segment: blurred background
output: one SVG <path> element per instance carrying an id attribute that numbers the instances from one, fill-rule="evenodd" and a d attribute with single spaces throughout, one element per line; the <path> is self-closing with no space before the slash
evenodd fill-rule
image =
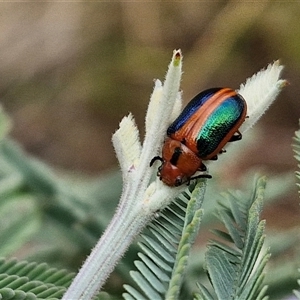
<path id="1" fill-rule="evenodd" d="M 300 1 L 239 1 L 162 2 L 67 2 L 1 3 L 0 20 L 0 103 L 14 122 L 9 136 L 17 141 L 27 153 L 51 166 L 54 172 L 30 159 L 6 141 L 0 145 L 0 219 L 2 223 L 0 233 L 0 256 L 15 256 L 35 261 L 45 261 L 54 266 L 77 270 L 105 228 L 116 207 L 121 190 L 121 183 L 111 138 L 123 116 L 130 112 L 134 115 L 142 137 L 144 136 L 144 119 L 154 79 L 163 80 L 174 49 L 181 49 L 184 57 L 182 85 L 184 104 L 203 89 L 221 86 L 237 89 L 249 77 L 277 59 L 285 66 L 282 76 L 290 83 L 255 127 L 244 135 L 242 141 L 231 145 L 226 153 L 220 156 L 218 161 L 208 164 L 213 178 L 209 183 L 204 203 L 207 219 L 203 221 L 204 233 L 200 235 L 198 243 L 202 249 L 196 251 L 192 265 L 196 267 L 209 235 L 204 230 L 214 228 L 213 214 L 219 192 L 229 188 L 246 190 L 253 181 L 253 174 L 258 172 L 270 177 L 263 217 L 267 220 L 268 242 L 272 250 L 268 283 L 270 294 L 278 294 L 278 289 L 285 287 L 284 295 L 290 294 L 296 283 L 299 254 L 299 200 L 294 175 L 298 167 L 291 147 L 294 134 L 299 127 L 300 107 L 299 95 L 300 61 Z M 121 293 L 121 283 L 128 282 L 128 273 L 136 256 L 137 248 L 132 248 L 127 253 L 110 283 L 113 292 Z"/>
<path id="2" fill-rule="evenodd" d="M 12 136 L 32 155 L 55 167 L 76 174 L 99 175 L 118 167 L 111 141 L 111 137 L 123 116 L 132 111 L 143 137 L 144 116 L 153 86 L 153 79 L 163 79 L 174 49 L 181 48 L 184 58 L 182 87 L 185 104 L 201 90 L 211 87 L 224 86 L 236 88 L 248 78 L 278 58 L 285 67 L 282 77 L 291 83 L 281 94 L 244 143 L 240 142 L 242 149 L 237 155 L 224 154 L 222 168 L 217 175 L 225 186 L 234 184 L 245 171 L 254 168 L 270 176 L 296 171 L 297 165 L 291 147 L 293 134 L 297 130 L 300 110 L 299 92 L 300 64 L 300 3 L 296 1 L 262 1 L 258 2 L 234 1 L 182 2 L 110 2 L 70 3 L 46 2 L 24 3 L 2 3 L 0 19 L 0 83 L 1 103 L 13 120 Z M 292 226 L 298 224 L 299 217 L 298 198 L 296 188 L 275 207 L 268 210 L 268 221 L 279 226 Z"/>

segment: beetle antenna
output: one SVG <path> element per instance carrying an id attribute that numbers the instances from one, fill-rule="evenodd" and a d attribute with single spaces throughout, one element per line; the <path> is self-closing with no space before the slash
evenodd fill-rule
<path id="1" fill-rule="evenodd" d="M 163 159 L 159 156 L 155 156 L 155 158 L 154 156 L 150 162 L 150 167 L 152 167 L 152 166 L 156 160 L 161 160 L 159 161 L 163 162 Z"/>

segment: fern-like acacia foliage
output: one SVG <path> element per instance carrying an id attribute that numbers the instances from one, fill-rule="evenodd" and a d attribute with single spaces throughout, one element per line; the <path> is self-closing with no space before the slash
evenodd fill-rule
<path id="1" fill-rule="evenodd" d="M 296 290 L 293 291 L 295 295 L 297 298 L 298 299 L 300 300 L 300 289 Z M 298 279 L 298 281 L 297 281 L 300 288 L 300 279 Z M 298 271 L 300 272 L 300 268 Z"/>
<path id="2" fill-rule="evenodd" d="M 251 195 L 247 197 L 233 193 L 227 193 L 220 203 L 219 216 L 228 232 L 217 230 L 213 232 L 224 241 L 219 240 L 211 241 L 206 254 L 206 267 L 212 286 L 210 290 L 203 285 L 199 283 L 199 291 L 194 295 L 194 299 L 210 300 L 217 299 L 223 300 L 236 299 L 265 299 L 266 287 L 262 286 L 263 270 L 270 256 L 268 251 L 262 251 L 264 235 L 265 222 L 260 220 L 264 191 L 266 182 L 264 177 L 255 181 L 255 186 Z M 169 299 L 183 299 L 180 295 L 180 290 L 185 272 L 190 249 L 197 235 L 203 211 L 200 207 L 203 201 L 204 191 L 203 187 L 196 193 L 185 193 L 164 211 L 148 228 L 148 232 L 143 234 L 143 241 L 140 245 L 142 252 L 138 254 L 140 259 L 135 262 L 138 271 L 131 271 L 131 275 L 138 286 L 137 288 L 128 285 L 124 286 L 127 292 L 123 294 L 125 300 Z M 200 204 L 195 210 L 196 197 L 201 197 Z M 191 299 L 193 295 L 188 295 L 184 299 Z M 193 217 L 190 216 L 193 210 Z"/>
<path id="3" fill-rule="evenodd" d="M 300 128 L 299 130 L 295 132 L 295 136 L 293 140 L 294 140 L 293 148 L 295 155 L 296 156 L 294 156 L 298 163 L 298 171 L 296 171 L 296 176 L 298 180 L 297 186 L 298 186 L 299 191 L 300 189 L 300 170 L 299 172 L 300 166 Z M 299 128 L 300 126 L 300 119 L 299 121 Z"/>
<path id="4" fill-rule="evenodd" d="M 260 221 L 260 215 L 262 208 L 262 204 L 266 181 L 264 177 L 257 180 L 252 194 L 249 198 L 233 193 L 227 193 L 220 203 L 219 216 L 228 231 L 214 230 L 214 233 L 222 240 L 214 240 L 210 242 L 206 256 L 206 267 L 214 292 L 210 292 L 201 284 L 199 284 L 200 293 L 196 295 L 196 299 L 212 300 L 217 299 L 251 300 L 268 299 L 265 295 L 266 290 L 266 286 L 262 287 L 263 275 L 263 270 L 268 260 L 270 255 L 268 251 L 263 251 L 265 221 Z"/>
<path id="5" fill-rule="evenodd" d="M 299 172 L 300 166 L 300 128 L 299 130 L 295 132 L 294 142 L 293 147 L 293 149 L 295 153 L 295 159 L 297 160 L 298 164 L 298 169 L 296 172 L 296 176 L 298 180 L 298 181 L 297 185 L 299 190 L 298 192 L 300 193 L 300 170 Z M 300 290 L 298 289 L 299 290 L 294 290 L 294 293 L 297 298 L 298 299 L 300 300 Z M 298 279 L 298 284 L 300 287 L 300 279 Z M 300 126 L 300 119 L 299 121 L 299 128 Z M 299 271 L 300 273 L 300 268 Z"/>
<path id="6" fill-rule="evenodd" d="M 138 300 L 153 299 L 157 300 L 170 299 L 178 299 L 182 283 L 185 273 L 190 250 L 193 244 L 198 232 L 203 212 L 201 208 L 205 191 L 205 183 L 201 182 L 195 187 L 194 183 L 190 185 L 188 190 L 179 197 L 161 213 L 159 217 L 150 224 L 142 236 L 143 242 L 139 243 L 142 250 L 138 255 L 140 259 L 134 262 L 138 271 L 131 271 L 130 275 L 139 287 L 135 288 L 129 285 L 123 285 L 127 292 L 123 294 L 124 299 L 129 300 L 140 299 Z"/>
<path id="7" fill-rule="evenodd" d="M 50 268 L 46 263 L 38 264 L 33 262 L 23 261 L 18 261 L 15 259 L 6 260 L 4 259 L 0 259 L 0 299 L 11 300 L 24 300 L 47 299 L 55 300 L 61 298 L 67 287 L 70 283 L 74 275 L 64 270 L 58 270 L 54 268 Z"/>

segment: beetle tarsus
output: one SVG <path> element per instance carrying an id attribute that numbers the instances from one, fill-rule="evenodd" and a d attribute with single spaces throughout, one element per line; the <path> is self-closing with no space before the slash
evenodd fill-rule
<path id="1" fill-rule="evenodd" d="M 203 172 L 207 170 L 207 167 L 202 163 L 198 170 Z"/>
<path id="2" fill-rule="evenodd" d="M 218 158 L 218 156 L 216 155 L 212 157 L 211 156 L 210 160 L 217 160 Z"/>
<path id="3" fill-rule="evenodd" d="M 238 130 L 231 138 L 229 141 L 230 142 L 238 141 L 242 139 L 242 135 Z"/>

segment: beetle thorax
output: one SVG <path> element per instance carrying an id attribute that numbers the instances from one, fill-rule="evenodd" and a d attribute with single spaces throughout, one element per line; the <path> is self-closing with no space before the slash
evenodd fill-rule
<path id="1" fill-rule="evenodd" d="M 162 150 L 163 165 L 159 169 L 159 175 L 164 183 L 170 186 L 177 186 L 183 183 L 188 181 L 191 176 L 199 169 L 202 163 L 200 158 L 192 151 L 182 143 L 167 137 Z"/>

